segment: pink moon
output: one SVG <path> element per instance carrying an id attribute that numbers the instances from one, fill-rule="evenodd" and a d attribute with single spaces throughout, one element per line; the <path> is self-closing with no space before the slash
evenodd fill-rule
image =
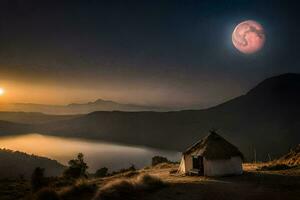
<path id="1" fill-rule="evenodd" d="M 247 21 L 242 22 L 236 26 L 232 34 L 232 40 L 233 44 L 237 49 L 243 53 L 247 54 L 251 54 L 256 52 L 260 50 L 264 45 L 265 41 L 265 34 L 264 29 L 261 24 L 255 21 L 251 20 L 247 20 Z"/>

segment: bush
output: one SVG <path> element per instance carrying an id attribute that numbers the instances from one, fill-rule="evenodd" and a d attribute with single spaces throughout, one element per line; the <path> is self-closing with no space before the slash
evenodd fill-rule
<path id="1" fill-rule="evenodd" d="M 124 173 L 132 171 L 136 171 L 136 169 L 134 165 L 133 164 L 128 168 L 123 168 L 118 171 L 115 171 L 110 174 L 111 176 L 114 175 L 122 173 Z"/>
<path id="2" fill-rule="evenodd" d="M 77 158 L 73 159 L 68 162 L 69 166 L 64 172 L 64 176 L 71 178 L 78 178 L 87 177 L 86 171 L 88 168 L 87 164 L 84 161 L 84 155 L 81 153 L 80 152 L 77 156 Z"/>
<path id="3" fill-rule="evenodd" d="M 108 175 L 108 168 L 104 167 L 99 169 L 98 169 L 95 174 L 96 177 L 104 177 Z"/>
<path id="4" fill-rule="evenodd" d="M 153 157 L 152 158 L 152 166 L 155 166 L 161 163 L 170 163 L 170 161 L 165 157 L 159 156 L 155 156 Z"/>
<path id="5" fill-rule="evenodd" d="M 126 170 L 129 171 L 135 171 L 136 169 L 134 164 L 133 164 Z"/>
<path id="6" fill-rule="evenodd" d="M 41 188 L 46 185 L 46 182 L 44 174 L 45 170 L 45 169 L 38 167 L 33 171 L 33 173 L 31 177 L 31 186 L 33 191 L 35 191 Z"/>
<path id="7" fill-rule="evenodd" d="M 97 196 L 96 194 L 96 199 L 99 200 L 120 200 L 127 199 L 125 200 L 137 199 L 141 199 L 142 196 L 144 192 L 148 192 L 159 189 L 165 186 L 165 183 L 160 179 L 156 177 L 148 175 L 141 175 L 134 179 L 120 179 L 109 183 L 99 190 Z"/>
<path id="8" fill-rule="evenodd" d="M 34 200 L 61 200 L 61 199 L 57 193 L 53 190 L 48 188 L 43 188 L 45 189 L 42 189 L 38 192 L 36 194 L 34 198 Z"/>

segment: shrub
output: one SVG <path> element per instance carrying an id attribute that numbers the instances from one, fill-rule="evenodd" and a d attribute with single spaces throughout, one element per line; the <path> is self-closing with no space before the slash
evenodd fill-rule
<path id="1" fill-rule="evenodd" d="M 165 157 L 159 156 L 155 156 L 153 157 L 152 158 L 152 166 L 155 166 L 161 163 L 169 163 L 170 161 Z"/>
<path id="2" fill-rule="evenodd" d="M 134 164 L 131 164 L 131 165 L 128 169 L 127 171 L 135 171 L 136 169 Z"/>
<path id="3" fill-rule="evenodd" d="M 110 175 L 114 175 L 122 173 L 124 173 L 132 171 L 136 171 L 136 169 L 134 165 L 133 164 L 128 168 L 123 168 L 118 171 L 115 171 L 110 174 Z"/>
<path id="4" fill-rule="evenodd" d="M 84 161 L 84 155 L 81 153 L 80 152 L 77 156 L 77 158 L 73 159 L 68 162 L 69 166 L 64 172 L 64 176 L 71 178 L 74 178 L 87 177 L 86 171 L 88 167 L 86 163 Z"/>
<path id="5" fill-rule="evenodd" d="M 36 191 L 37 190 L 43 187 L 43 185 L 44 187 L 46 182 L 44 174 L 45 170 L 45 169 L 38 167 L 33 171 L 33 173 L 31 177 L 31 184 L 32 190 Z"/>
<path id="6" fill-rule="evenodd" d="M 108 168 L 104 167 L 99 169 L 98 169 L 95 174 L 96 177 L 104 177 L 108 175 Z"/>
<path id="7" fill-rule="evenodd" d="M 57 193 L 53 190 L 48 188 L 43 188 L 45 189 L 42 189 L 36 193 L 35 197 L 34 195 L 34 200 L 61 200 L 61 199 Z"/>

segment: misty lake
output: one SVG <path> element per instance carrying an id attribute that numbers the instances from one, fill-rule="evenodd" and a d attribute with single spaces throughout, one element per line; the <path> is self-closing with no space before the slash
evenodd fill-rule
<path id="1" fill-rule="evenodd" d="M 24 135 L 5 137 L 0 137 L 0 148 L 3 148 L 25 152 L 29 154 L 33 154 L 54 159 L 67 166 L 68 161 L 76 156 L 80 152 L 82 152 L 89 167 L 89 171 L 93 172 L 101 167 L 107 167 L 111 170 L 116 170 L 128 167 L 133 164 L 138 168 L 150 165 L 151 163 L 151 158 L 156 155 L 164 156 L 173 161 L 178 161 L 180 158 L 180 153 L 172 151 L 168 151 L 150 148 L 133 146 L 129 146 L 117 144 L 98 141 L 94 141 L 71 138 L 67 138 L 43 135 L 39 134 L 28 134 Z"/>

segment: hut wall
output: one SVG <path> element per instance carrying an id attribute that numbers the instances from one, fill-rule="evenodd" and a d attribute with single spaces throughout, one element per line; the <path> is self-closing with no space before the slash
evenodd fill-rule
<path id="1" fill-rule="evenodd" d="M 208 160 L 204 158 L 204 175 L 207 176 L 215 176 L 234 175 L 239 175 L 243 173 L 242 166 L 242 159 L 239 157 L 231 157 L 231 159 L 223 160 Z"/>
<path id="2" fill-rule="evenodd" d="M 193 168 L 192 156 L 191 155 L 187 155 L 185 156 L 185 160 L 186 166 L 185 164 L 186 172 L 187 172 Z"/>

